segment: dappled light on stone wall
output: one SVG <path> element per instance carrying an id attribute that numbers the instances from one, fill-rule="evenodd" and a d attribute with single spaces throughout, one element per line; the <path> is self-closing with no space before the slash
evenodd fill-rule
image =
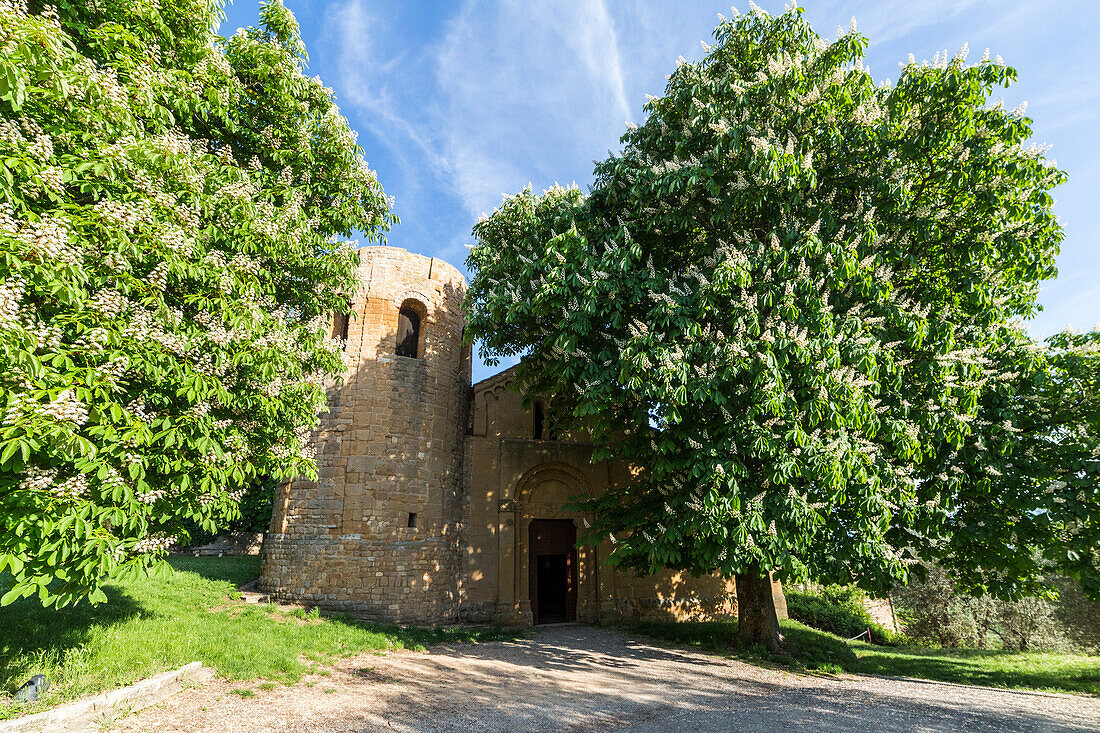
<path id="1" fill-rule="evenodd" d="M 369 618 L 406 623 L 439 623 L 457 617 L 462 590 L 461 556 L 462 536 L 461 461 L 470 374 L 470 350 L 462 345 L 464 279 L 456 269 L 441 261 L 386 246 L 361 249 L 360 290 L 355 297 L 346 353 L 349 370 L 344 384 L 330 387 L 330 409 L 317 432 L 319 482 L 296 480 L 281 487 L 264 556 L 261 586 L 277 597 L 299 600 Z"/>
<path id="2" fill-rule="evenodd" d="M 470 386 L 470 349 L 462 345 L 464 280 L 457 270 L 444 262 L 384 246 L 361 249 L 360 286 L 348 322 L 335 318 L 334 329 L 346 335 L 347 381 L 329 388 L 329 410 L 316 434 L 319 481 L 294 480 L 280 487 L 264 556 L 261 587 L 278 598 L 298 600 L 376 620 L 430 625 L 460 619 L 529 625 L 538 621 L 538 606 L 556 609 L 542 620 L 611 621 L 634 618 L 698 619 L 730 616 L 737 610 L 733 583 L 716 576 L 699 577 L 668 571 L 644 577 L 606 565 L 610 543 L 589 544 L 584 536 L 594 517 L 569 509 L 574 501 L 638 479 L 638 467 L 621 462 L 591 462 L 592 447 L 578 435 L 557 433 L 551 395 L 526 404 L 512 385 L 512 369 Z M 566 532 L 573 549 L 531 547 L 532 527 L 553 525 Z"/>

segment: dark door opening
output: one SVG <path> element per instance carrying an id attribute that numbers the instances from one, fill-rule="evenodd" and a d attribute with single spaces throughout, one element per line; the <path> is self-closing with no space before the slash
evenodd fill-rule
<path id="1" fill-rule="evenodd" d="M 572 520 L 533 520 L 530 525 L 529 556 L 529 585 L 531 605 L 535 624 L 576 621 L 577 577 L 576 530 Z"/>
<path id="2" fill-rule="evenodd" d="M 538 623 L 567 622 L 567 599 L 569 583 L 569 568 L 568 555 L 537 555 L 537 607 Z"/>

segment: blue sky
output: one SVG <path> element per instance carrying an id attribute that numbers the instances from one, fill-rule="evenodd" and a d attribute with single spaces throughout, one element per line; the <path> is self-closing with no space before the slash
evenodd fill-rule
<path id="1" fill-rule="evenodd" d="M 700 41 L 709 40 L 719 12 L 731 15 L 729 3 L 698 0 L 468 0 L 441 2 L 422 0 L 284 0 L 298 17 L 310 57 L 310 70 L 335 90 L 339 102 L 402 221 L 388 236 L 389 244 L 444 259 L 463 268 L 471 227 L 481 213 L 494 211 L 504 193 L 515 193 L 530 183 L 537 192 L 555 183 L 589 185 L 594 161 L 616 149 L 627 121 L 640 122 L 646 94 L 660 95 L 679 55 L 693 61 L 703 55 Z M 1055 191 L 1056 210 L 1066 230 L 1057 279 L 1044 285 L 1039 298 L 1045 310 L 1029 327 L 1038 338 L 1069 325 L 1086 330 L 1100 319 L 1100 200 L 1100 81 L 1096 75 L 1100 29 L 1100 7 L 1091 0 L 803 0 L 810 23 L 829 39 L 854 16 L 860 31 L 870 38 L 867 60 L 876 79 L 897 78 L 898 64 L 912 52 L 919 60 L 969 44 L 974 60 L 987 47 L 1019 71 L 1019 82 L 1004 94 L 1009 109 L 1026 100 L 1037 141 L 1052 145 L 1050 153 L 1071 178 Z M 257 23 L 257 0 L 235 0 L 221 33 Z M 757 3 L 771 13 L 783 12 L 781 0 Z M 475 362 L 474 381 L 497 371 Z"/>

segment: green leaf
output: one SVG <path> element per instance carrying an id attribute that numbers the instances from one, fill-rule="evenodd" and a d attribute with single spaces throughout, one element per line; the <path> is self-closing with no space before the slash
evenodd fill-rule
<path id="1" fill-rule="evenodd" d="M 28 594 L 33 589 L 33 585 L 29 588 L 21 584 L 16 584 L 3 595 L 0 599 L 0 607 L 9 605 L 20 598 Z"/>

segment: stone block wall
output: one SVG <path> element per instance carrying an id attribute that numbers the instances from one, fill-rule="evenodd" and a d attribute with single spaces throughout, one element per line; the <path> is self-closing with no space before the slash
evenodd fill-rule
<path id="1" fill-rule="evenodd" d="M 572 519 L 580 539 L 588 516 L 564 508 L 572 497 L 597 494 L 632 480 L 633 473 L 624 462 L 592 463 L 585 435 L 558 435 L 559 440 L 535 439 L 533 414 L 510 387 L 511 369 L 470 387 L 471 353 L 463 344 L 465 280 L 455 268 L 439 260 L 385 246 L 360 249 L 360 288 L 353 302 L 355 315 L 348 324 L 346 383 L 329 388 L 329 409 L 316 432 L 319 480 L 285 482 L 277 493 L 271 526 L 265 539 L 259 588 L 276 598 L 306 603 L 372 620 L 421 625 L 440 624 L 461 618 L 526 625 L 532 622 L 529 529 L 536 519 Z M 636 617 L 711 618 L 736 612 L 734 584 L 715 576 L 696 578 L 671 571 L 643 577 L 605 565 L 611 546 L 582 543 L 577 552 L 576 618 L 595 623 Z M 397 356 L 400 310 L 406 306 L 421 317 L 417 356 Z M 786 615 L 780 587 L 774 588 L 780 616 Z"/>
<path id="2" fill-rule="evenodd" d="M 470 350 L 462 346 L 464 279 L 456 269 L 442 261 L 389 247 L 371 247 L 360 250 L 360 290 L 353 301 L 355 316 L 348 325 L 346 384 L 330 388 L 329 410 L 316 433 L 319 481 L 294 480 L 281 486 L 264 549 L 260 588 L 276 597 L 346 611 L 365 618 L 402 623 L 433 624 L 455 619 L 463 592 L 465 535 L 462 466 L 470 380 Z M 418 357 L 396 356 L 399 312 L 404 305 L 421 316 Z"/>
<path id="3" fill-rule="evenodd" d="M 582 538 L 587 517 L 575 511 L 562 511 L 571 498 L 581 495 L 598 496 L 612 486 L 626 485 L 633 480 L 632 472 L 624 462 L 591 463 L 591 446 L 582 440 L 535 440 L 532 435 L 533 411 L 523 406 L 520 394 L 509 387 L 512 375 L 511 369 L 472 386 L 471 434 L 466 437 L 465 484 L 470 497 L 467 511 L 466 592 L 463 601 L 463 616 L 472 621 L 525 625 L 532 623 L 528 529 L 534 519 L 572 518 Z M 694 620 L 728 617 L 736 614 L 736 583 L 715 575 L 695 577 L 683 572 L 667 571 L 643 576 L 605 564 L 613 546 L 606 541 L 597 545 L 582 544 L 578 549 L 577 618 L 585 622 L 601 623 L 643 618 Z M 772 587 L 779 617 L 786 618 L 786 605 L 779 582 Z"/>

